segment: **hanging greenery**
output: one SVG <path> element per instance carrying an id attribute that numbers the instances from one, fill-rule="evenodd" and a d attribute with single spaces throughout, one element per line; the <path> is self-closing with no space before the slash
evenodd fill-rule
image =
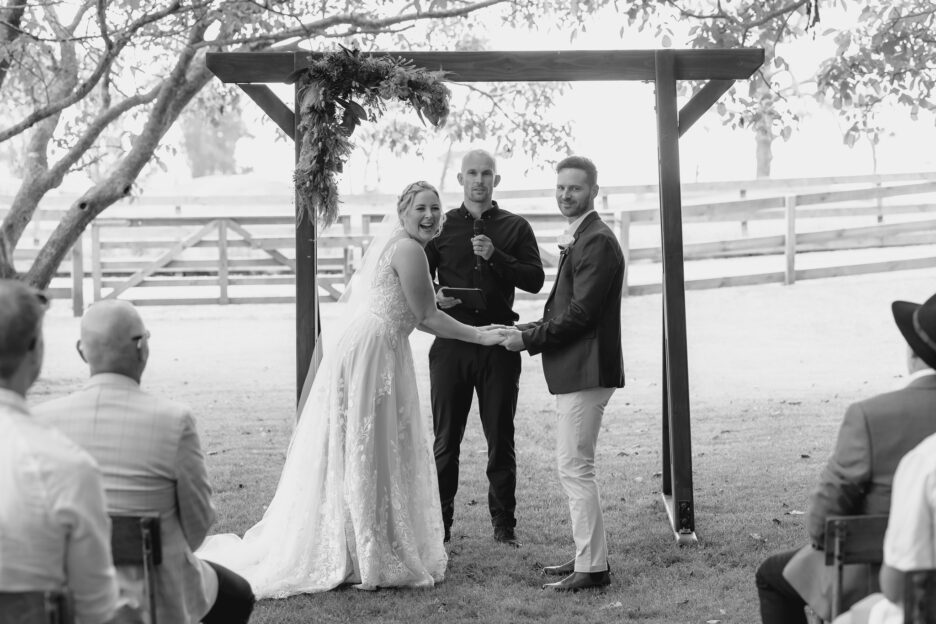
<path id="1" fill-rule="evenodd" d="M 334 222 L 338 214 L 337 176 L 341 173 L 353 146 L 349 138 L 356 127 L 364 121 L 375 121 L 385 111 L 385 100 L 396 99 L 411 104 L 421 119 L 439 127 L 444 124 L 449 111 L 450 90 L 443 84 L 444 71 L 433 72 L 414 66 L 410 60 L 397 57 L 364 55 L 358 50 L 341 47 L 338 51 L 311 57 L 309 66 L 294 73 L 288 82 L 298 82 L 299 129 L 302 134 L 299 158 L 294 174 L 300 210 L 296 212 L 301 220 L 303 214 L 311 218 L 317 215 L 322 225 L 327 226 Z"/>

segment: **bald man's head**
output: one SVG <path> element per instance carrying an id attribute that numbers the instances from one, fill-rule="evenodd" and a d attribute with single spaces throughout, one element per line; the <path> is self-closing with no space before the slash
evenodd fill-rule
<path id="1" fill-rule="evenodd" d="M 80 351 L 90 367 L 92 375 L 100 373 L 118 373 L 139 381 L 146 364 L 148 356 L 148 333 L 138 312 L 130 302 L 116 300 L 105 300 L 94 304 L 85 312 L 81 322 Z"/>
<path id="2" fill-rule="evenodd" d="M 477 205 L 486 210 L 491 204 L 494 188 L 499 184 L 500 178 L 496 170 L 496 161 L 493 155 L 484 150 L 474 149 L 465 154 L 462 160 L 461 169 L 457 176 L 459 183 L 463 188 L 465 205 Z"/>

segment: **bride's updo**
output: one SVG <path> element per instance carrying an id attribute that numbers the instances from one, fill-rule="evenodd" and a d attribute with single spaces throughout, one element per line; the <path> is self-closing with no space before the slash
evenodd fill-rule
<path id="1" fill-rule="evenodd" d="M 422 191 L 430 191 L 434 193 L 441 203 L 441 199 L 437 190 L 434 186 L 427 182 L 423 181 L 417 181 L 408 185 L 401 194 L 398 199 L 397 208 L 398 216 L 401 216 L 413 203 L 416 195 Z"/>
<path id="2" fill-rule="evenodd" d="M 406 187 L 398 198 L 397 209 L 398 217 L 400 217 L 413 205 L 416 195 L 423 191 L 430 191 L 435 194 L 441 206 L 441 198 L 437 189 L 432 185 L 425 181 L 417 181 L 410 184 Z M 441 232 L 445 217 L 443 210 L 437 230 L 436 235 Z"/>

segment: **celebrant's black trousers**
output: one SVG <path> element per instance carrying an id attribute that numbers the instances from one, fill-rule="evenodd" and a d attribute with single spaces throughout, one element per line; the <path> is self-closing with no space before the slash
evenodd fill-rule
<path id="1" fill-rule="evenodd" d="M 514 417 L 516 411 L 521 364 L 520 353 L 508 351 L 500 346 L 487 347 L 450 339 L 436 338 L 429 352 L 432 409 L 435 437 L 434 450 L 444 526 L 449 527 L 453 524 L 455 498 L 458 486 L 460 445 L 463 438 L 474 393 L 478 395 L 479 414 L 488 449 L 487 475 L 489 482 L 488 502 L 492 523 L 495 527 L 515 527 L 516 460 L 514 441 Z"/>

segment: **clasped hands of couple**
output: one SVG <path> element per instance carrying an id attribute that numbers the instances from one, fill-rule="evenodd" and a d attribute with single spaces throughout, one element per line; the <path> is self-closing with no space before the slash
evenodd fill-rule
<path id="1" fill-rule="evenodd" d="M 503 347 L 510 351 L 521 351 L 525 349 L 521 331 L 512 326 L 497 324 L 491 324 L 477 328 L 482 332 L 481 343 L 486 346 L 494 346 L 498 345 Z"/>

